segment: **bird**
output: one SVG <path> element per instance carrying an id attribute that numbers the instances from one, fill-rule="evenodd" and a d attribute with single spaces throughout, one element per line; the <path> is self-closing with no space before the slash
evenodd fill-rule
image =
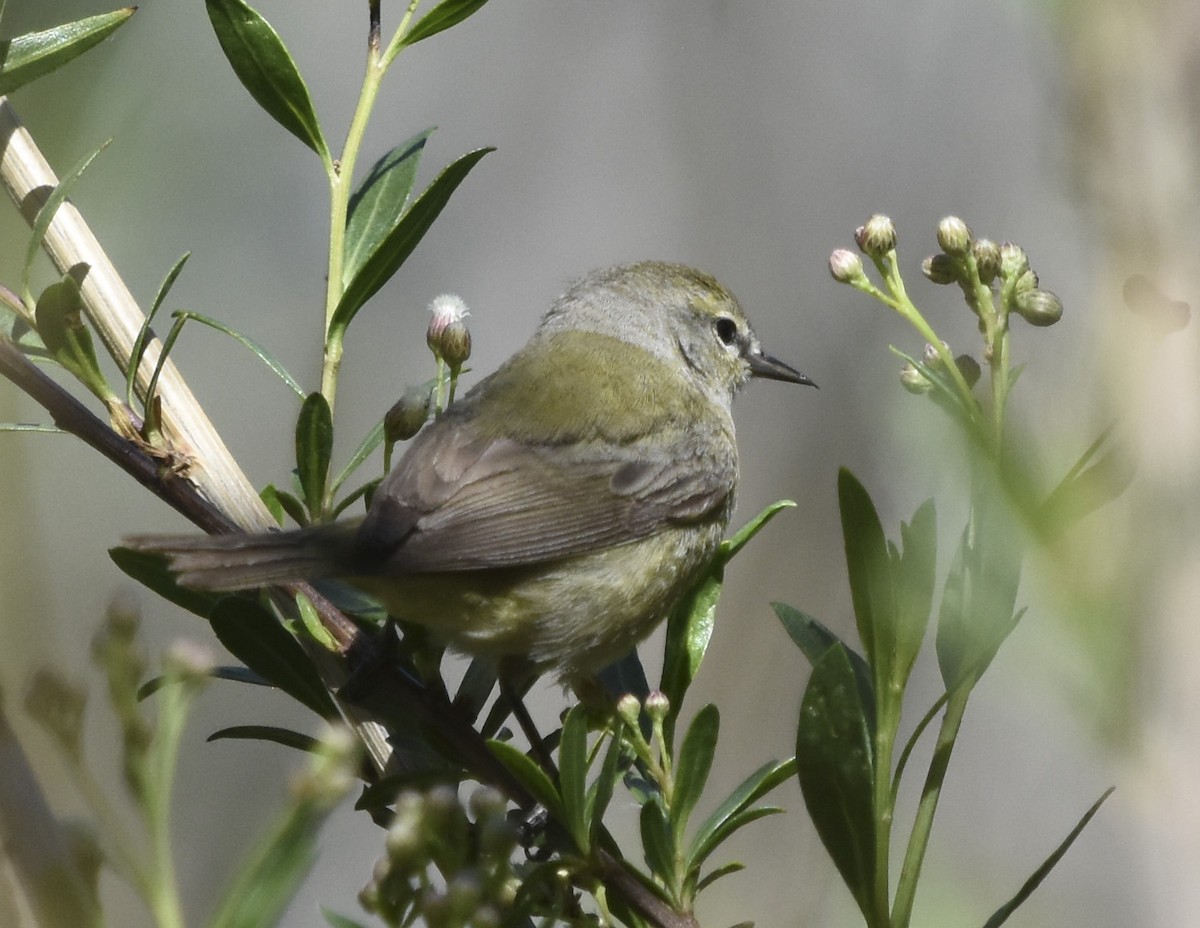
<path id="1" fill-rule="evenodd" d="M 135 537 L 127 545 L 166 556 L 181 586 L 232 591 L 339 577 L 378 599 L 391 615 L 427 628 L 435 640 L 461 653 L 499 663 L 515 660 L 568 682 L 590 675 L 633 650 L 701 579 L 719 547 L 733 510 L 739 469 L 732 410 L 734 395 L 753 377 L 813 386 L 811 378 L 765 352 L 734 295 L 710 275 L 682 264 L 648 261 L 592 271 L 555 301 L 523 348 L 425 425 L 372 495 L 365 517 L 266 533 Z"/>

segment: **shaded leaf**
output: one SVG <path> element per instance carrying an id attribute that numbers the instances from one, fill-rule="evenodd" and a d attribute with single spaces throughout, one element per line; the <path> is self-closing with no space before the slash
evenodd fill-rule
<path id="1" fill-rule="evenodd" d="M 22 291 L 26 299 L 30 298 L 30 282 L 33 263 L 44 242 L 45 236 L 59 208 L 69 195 L 75 184 L 94 160 L 113 141 L 109 138 L 97 148 L 83 157 L 64 175 L 60 179 L 38 211 L 31 225 L 32 232 L 26 251 L 22 269 Z"/>
<path id="2" fill-rule="evenodd" d="M 936 516 L 933 501 L 929 499 L 919 507 L 910 523 L 901 525 L 902 551 L 894 562 L 895 594 L 896 600 L 894 656 L 889 662 L 892 685 L 902 687 L 906 682 L 923 640 L 931 612 L 935 581 L 936 559 Z"/>
<path id="3" fill-rule="evenodd" d="M 242 0 L 205 0 L 209 18 L 222 49 L 239 80 L 264 111 L 319 155 L 326 164 L 330 163 L 330 155 L 307 88 L 285 44 L 267 21 Z"/>
<path id="4" fill-rule="evenodd" d="M 497 684 L 498 676 L 495 662 L 477 658 L 469 664 L 453 700 L 454 707 L 470 724 L 474 723 Z"/>
<path id="5" fill-rule="evenodd" d="M 48 286 L 37 300 L 35 315 L 38 332 L 47 349 L 57 362 L 69 371 L 97 397 L 106 400 L 113 395 L 100 369 L 90 332 L 83 319 L 79 285 L 71 275 L 65 275 L 60 282 Z"/>
<path id="6" fill-rule="evenodd" d="M 717 880 L 723 877 L 740 871 L 745 869 L 745 865 L 738 862 L 731 862 L 715 869 L 703 877 L 697 885 L 696 893 L 701 892 Z"/>
<path id="7" fill-rule="evenodd" d="M 893 650 L 895 627 L 895 596 L 890 553 L 878 515 L 867 491 L 849 470 L 841 468 L 838 477 L 838 493 L 846 560 L 857 627 L 868 662 L 877 672 Z"/>
<path id="8" fill-rule="evenodd" d="M 225 665 L 212 668 L 208 675 L 216 679 L 221 679 L 253 685 L 269 687 L 273 685 L 264 678 L 245 667 L 238 665 Z M 137 701 L 142 701 L 155 693 L 168 683 L 177 681 L 165 675 L 160 675 L 152 678 L 139 687 L 136 695 Z"/>
<path id="9" fill-rule="evenodd" d="M 390 775 L 364 789 L 355 806 L 356 810 L 379 810 L 392 806 L 400 792 L 406 789 L 425 790 L 435 785 L 446 784 L 456 785 L 469 777 L 470 773 L 464 768 L 446 762 L 440 764 L 432 763 L 425 767 L 410 770 L 400 774 Z"/>
<path id="10" fill-rule="evenodd" d="M 331 319 L 329 330 L 344 330 L 357 312 L 396 272 L 416 247 L 446 204 L 457 187 L 480 159 L 495 148 L 485 148 L 464 155 L 445 169 L 408 209 L 402 218 L 365 262 L 347 285 Z"/>
<path id="11" fill-rule="evenodd" d="M 333 911 L 321 905 L 320 910 L 329 925 L 333 928 L 367 928 L 362 923 Z"/>
<path id="12" fill-rule="evenodd" d="M 303 648 L 279 623 L 272 615 L 254 601 L 241 597 L 227 596 L 217 603 L 209 618 L 213 630 L 221 644 L 248 667 L 326 719 L 338 719 L 339 715 L 333 701 Z"/>
<path id="13" fill-rule="evenodd" d="M 297 592 L 295 600 L 302 627 L 311 638 L 328 651 L 335 651 L 337 646 L 333 636 L 322 623 L 319 615 L 310 598 L 302 592 Z"/>
<path id="14" fill-rule="evenodd" d="M 191 589 L 178 584 L 165 556 L 124 547 L 115 547 L 108 550 L 109 556 L 120 570 L 155 593 L 172 603 L 203 618 L 207 619 L 217 602 L 225 595 Z"/>
<path id="15" fill-rule="evenodd" d="M 566 818 L 562 800 L 548 776 L 537 764 L 517 748 L 506 742 L 490 739 L 487 743 L 488 749 L 539 803 L 544 806 L 554 819 L 565 824 Z"/>
<path id="16" fill-rule="evenodd" d="M 802 701 L 796 748 L 797 773 L 806 807 L 824 846 L 863 912 L 869 919 L 871 894 L 875 875 L 875 827 L 872 809 L 873 755 L 866 710 L 845 647 L 835 644 L 814 667 Z"/>
<path id="17" fill-rule="evenodd" d="M 312 753 L 319 748 L 320 742 L 313 737 L 280 727 L 259 725 L 243 725 L 224 728 L 210 734 L 205 741 L 211 742 L 219 740 L 254 740 L 270 742 Z"/>
<path id="18" fill-rule="evenodd" d="M 586 822 L 590 838 L 601 825 L 614 791 L 615 785 L 620 773 L 619 769 L 622 752 L 621 737 L 612 736 L 598 775 L 588 791 Z"/>
<path id="19" fill-rule="evenodd" d="M 792 759 L 785 761 L 769 761 L 746 778 L 704 822 L 697 830 L 687 857 L 688 869 L 698 869 L 717 846 L 725 840 L 739 825 L 733 824 L 738 816 L 759 799 L 796 773 L 796 761 Z"/>
<path id="20" fill-rule="evenodd" d="M 439 33 L 463 21 L 481 8 L 488 0 L 444 0 L 427 14 L 403 37 L 396 50 L 397 54 L 400 48 L 410 46 Z"/>
<path id="21" fill-rule="evenodd" d="M 716 705 L 708 704 L 699 711 L 689 727 L 675 760 L 675 784 L 670 812 L 675 833 L 674 841 L 681 845 L 686 824 L 705 787 L 714 757 L 719 731 L 719 713 Z"/>
<path id="22" fill-rule="evenodd" d="M 318 520 L 324 508 L 325 488 L 332 453 L 333 435 L 332 413 L 325 397 L 320 392 L 312 392 L 303 402 L 296 426 L 295 441 L 297 473 L 306 507 L 312 520 Z"/>
<path id="23" fill-rule="evenodd" d="M 869 728 L 873 735 L 876 726 L 874 686 L 870 668 L 863 657 L 843 642 L 817 619 L 784 603 L 772 602 L 772 607 L 791 638 L 814 666 L 824 657 L 828 650 L 836 645 L 845 649 L 859 687 L 861 701 L 866 710 Z"/>
<path id="24" fill-rule="evenodd" d="M 1016 895 L 994 913 L 985 924 L 983 928 L 999 928 L 1007 919 L 1037 888 L 1066 852 L 1114 790 L 1111 786 L 1091 806 L 1064 840 L 1023 885 Z"/>
<path id="25" fill-rule="evenodd" d="M 336 494 L 344 483 L 355 470 L 362 465 L 369 456 L 382 442 L 384 435 L 384 423 L 381 419 L 366 435 L 352 456 L 350 460 L 334 479 L 330 487 L 330 495 Z M 348 499 L 352 501 L 365 492 L 367 484 L 360 488 Z M 339 511 L 345 508 L 347 501 L 342 501 L 339 505 Z"/>
<path id="26" fill-rule="evenodd" d="M 640 831 L 646 863 L 652 872 L 671 887 L 675 879 L 675 844 L 672 830 L 660 805 L 655 800 L 642 805 L 639 819 Z"/>
<path id="27" fill-rule="evenodd" d="M 343 285 L 347 284 L 376 250 L 400 220 L 413 186 L 422 151 L 433 127 L 415 135 L 393 148 L 375 163 L 349 200 L 343 266 Z"/>
<path id="28" fill-rule="evenodd" d="M 587 816 L 586 779 L 588 763 L 587 738 L 587 716 L 585 708 L 577 704 L 569 712 L 562 726 L 558 755 L 559 776 L 565 816 L 564 824 L 576 847 L 585 854 L 589 851 L 589 833 Z"/>
<path id="29" fill-rule="evenodd" d="M 127 7 L 36 32 L 0 41 L 0 95 L 9 94 L 21 86 L 57 69 L 105 39 L 136 12 L 136 7 Z"/>

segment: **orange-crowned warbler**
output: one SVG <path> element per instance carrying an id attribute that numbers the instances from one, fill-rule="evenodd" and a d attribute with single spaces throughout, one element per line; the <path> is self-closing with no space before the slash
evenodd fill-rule
<path id="1" fill-rule="evenodd" d="M 523 659 L 568 679 L 592 672 L 631 650 L 696 583 L 718 548 L 733 508 L 738 469 L 731 405 L 735 392 L 753 376 L 807 384 L 806 376 L 764 353 L 735 297 L 712 277 L 682 265 L 648 262 L 592 272 L 559 297 L 522 350 L 426 426 L 375 492 L 365 519 L 262 534 L 139 538 L 134 546 L 166 553 L 184 586 L 234 591 L 301 579 L 341 577 L 378 598 L 392 615 L 428 627 L 440 641 L 474 656 Z"/>

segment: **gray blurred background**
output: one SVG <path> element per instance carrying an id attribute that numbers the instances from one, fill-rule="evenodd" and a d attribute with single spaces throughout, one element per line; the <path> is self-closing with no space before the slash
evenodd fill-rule
<path id="1" fill-rule="evenodd" d="M 684 261 L 711 271 L 739 295 L 767 348 L 817 380 L 820 392 L 757 383 L 737 403 L 743 474 L 737 522 L 779 497 L 795 500 L 731 568 L 712 646 L 692 701 L 720 703 L 723 733 L 709 794 L 719 798 L 763 760 L 791 753 L 806 664 L 775 622 L 768 601 L 786 600 L 853 636 L 834 494 L 837 467 L 849 466 L 873 493 L 890 534 L 926 497 L 937 494 L 943 557 L 962 526 L 962 452 L 938 410 L 900 391 L 889 343 L 915 354 L 921 342 L 883 307 L 830 280 L 825 261 L 873 211 L 895 218 L 910 292 L 958 351 L 975 348 L 974 322 L 953 293 L 924 283 L 918 271 L 941 215 L 958 213 L 982 236 L 1020 242 L 1067 314 L 1053 330 L 1014 326 L 1013 357 L 1028 363 L 1013 400 L 1014 425 L 1054 479 L 1112 421 L 1140 470 L 1125 499 L 1088 519 L 1060 551 L 1038 552 L 1020 596 L 1030 611 L 978 690 L 953 761 L 915 913 L 917 925 L 977 925 L 1018 887 L 1108 784 L 1119 790 L 1012 925 L 1187 925 L 1200 909 L 1200 772 L 1197 613 L 1198 326 L 1159 340 L 1120 306 L 1124 277 L 1141 271 L 1178 299 L 1195 295 L 1200 12 L 1187 2 L 912 0 L 892 4 L 822 0 L 659 0 L 655 2 L 495 0 L 464 25 L 403 53 L 385 86 L 362 163 L 431 124 L 420 182 L 469 149 L 493 144 L 399 276 L 364 309 L 349 334 L 337 423 L 342 460 L 408 383 L 430 377 L 425 306 L 438 292 L 458 292 L 471 308 L 475 371 L 486 372 L 522 343 L 552 299 L 589 267 L 645 257 Z M 305 385 L 317 384 L 328 202 L 318 159 L 260 112 L 226 66 L 200 2 L 149 2 L 109 43 L 14 97 L 15 107 L 60 173 L 106 137 L 115 138 L 73 196 L 136 295 L 148 305 L 168 267 L 186 250 L 193 254 L 166 307 L 203 311 L 269 345 Z M 133 588 L 104 553 L 126 533 L 184 529 L 184 523 L 111 466 L 60 435 L 0 436 L 0 676 L 17 729 L 62 815 L 80 811 L 45 739 L 16 708 L 33 668 L 49 662 L 93 685 L 90 750 L 116 796 L 115 731 L 87 656 L 90 638 L 114 596 L 140 601 L 151 653 L 184 636 L 217 646 L 203 625 Z M 306 724 L 281 698 L 222 683 L 205 692 L 186 739 L 177 788 L 176 843 L 186 906 L 198 924 L 283 796 L 297 757 L 276 746 L 203 740 L 213 729 L 240 723 Z M 703 925 L 854 925 L 856 910 L 816 839 L 793 782 L 777 794 L 789 812 L 751 826 L 730 847 L 749 867 L 700 897 Z M 235 343 L 194 327 L 173 355 L 255 484 L 288 481 L 296 398 Z M 303 70 L 332 147 L 340 147 L 360 82 L 366 3 L 258 0 Z M 284 923 L 319 925 L 318 903 L 348 913 L 380 850 L 380 832 L 347 809 L 327 826 L 321 859 Z M 4 36 L 102 11 L 96 0 L 8 0 Z M 13 284 L 28 234 L 10 209 L 0 211 L 0 280 Z M 937 695 L 937 667 L 923 656 L 911 690 L 914 722 Z M 111 925 L 146 920 L 123 886 L 104 883 Z M 0 383 L 0 420 L 39 421 L 39 409 Z M 557 712 L 562 694 L 547 689 L 543 711 Z M 385 31 L 395 25 L 398 3 L 385 2 Z M 643 654 L 655 667 L 658 635 Z"/>

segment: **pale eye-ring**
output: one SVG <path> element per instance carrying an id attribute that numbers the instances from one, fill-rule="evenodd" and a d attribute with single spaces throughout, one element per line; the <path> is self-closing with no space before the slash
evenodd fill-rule
<path id="1" fill-rule="evenodd" d="M 731 318 L 727 316 L 720 316 L 714 322 L 714 330 L 718 339 L 726 346 L 732 346 L 737 342 L 738 330 L 737 323 Z"/>

